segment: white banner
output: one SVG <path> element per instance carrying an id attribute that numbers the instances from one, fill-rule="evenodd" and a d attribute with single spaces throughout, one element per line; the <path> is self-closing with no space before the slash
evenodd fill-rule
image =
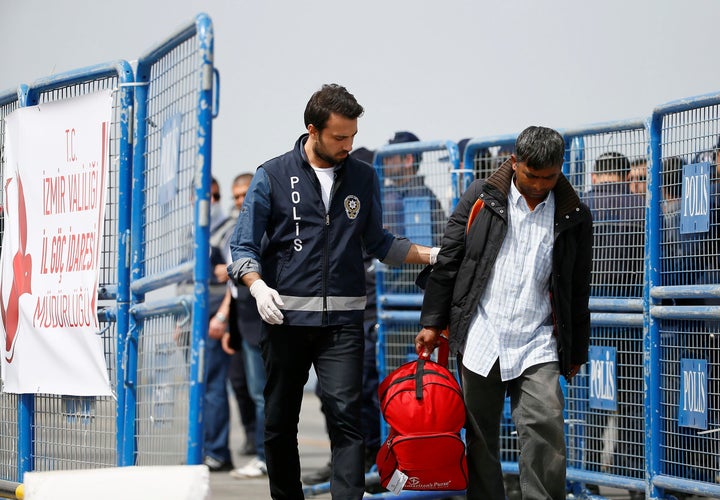
<path id="1" fill-rule="evenodd" d="M 109 156 L 109 128 L 112 110 L 112 97 L 109 90 L 66 100 L 17 109 L 6 118 L 4 189 L 4 232 L 0 262 L 0 328 L 3 334 L 2 377 L 4 392 L 57 394 L 83 396 L 111 395 L 97 313 L 98 272 L 104 223 L 105 197 Z"/>

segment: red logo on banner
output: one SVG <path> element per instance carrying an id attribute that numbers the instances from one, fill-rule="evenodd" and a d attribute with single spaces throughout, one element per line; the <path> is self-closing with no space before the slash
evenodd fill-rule
<path id="1" fill-rule="evenodd" d="M 14 356 L 14 347 L 18 332 L 19 312 L 19 300 L 21 295 L 31 293 L 32 258 L 30 254 L 24 254 L 27 242 L 27 220 L 24 193 L 21 179 L 18 173 L 17 177 L 18 189 L 19 248 L 13 259 L 13 272 L 12 285 L 10 289 L 10 295 L 6 301 L 0 288 L 0 309 L 6 333 L 6 359 L 10 364 Z M 5 191 L 7 200 L 7 188 L 13 178 L 6 180 Z"/>

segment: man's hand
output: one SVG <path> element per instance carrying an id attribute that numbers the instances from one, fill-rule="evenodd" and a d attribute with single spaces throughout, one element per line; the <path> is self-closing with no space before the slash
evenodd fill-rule
<path id="1" fill-rule="evenodd" d="M 439 344 L 440 329 L 433 327 L 424 327 L 418 334 L 416 337 L 415 342 L 416 353 L 421 357 L 428 359 L 434 350 Z"/>
<path id="2" fill-rule="evenodd" d="M 257 279 L 250 286 L 249 290 L 251 294 L 256 300 L 258 312 L 263 320 L 268 323 L 275 325 L 282 324 L 284 317 L 278 306 L 283 306 L 284 304 L 280 297 L 279 293 L 274 289 L 270 288 L 262 279 Z"/>
<path id="3" fill-rule="evenodd" d="M 219 341 L 227 330 L 227 322 L 222 320 L 216 316 L 214 316 L 210 319 L 208 333 L 208 337 Z"/>
<path id="4" fill-rule="evenodd" d="M 229 280 L 229 276 L 227 266 L 224 264 L 216 264 L 213 269 L 213 273 L 215 277 L 219 283 L 224 283 Z"/>

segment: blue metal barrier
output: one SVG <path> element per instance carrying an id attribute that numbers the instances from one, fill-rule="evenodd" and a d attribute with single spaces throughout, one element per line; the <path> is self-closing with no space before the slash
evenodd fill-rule
<path id="1" fill-rule="evenodd" d="M 113 90 L 113 106 L 109 145 L 110 162 L 98 290 L 98 319 L 107 326 L 101 331 L 111 383 L 117 388 L 117 398 L 83 398 L 34 394 L 19 395 L 0 393 L 0 478 L 21 482 L 26 471 L 74 469 L 120 465 L 201 463 L 202 457 L 203 348 L 207 329 L 208 236 L 212 117 L 217 114 L 217 75 L 213 67 L 213 37 L 211 20 L 203 14 L 138 60 L 137 79 L 127 61 L 115 61 L 47 77 L 0 94 L 0 146 L 4 146 L 5 117 L 19 107 L 57 101 L 107 89 Z M 177 163 L 162 156 L 163 132 L 176 137 Z M 184 279 L 191 284 L 191 293 L 175 295 L 171 288 Z M 186 247 L 177 244 L 186 239 Z"/>
<path id="2" fill-rule="evenodd" d="M 624 483 L 629 490 L 645 490 L 644 433 L 645 409 L 642 371 L 644 318 L 642 304 L 644 285 L 645 222 L 646 192 L 636 192 L 627 180 L 632 168 L 646 168 L 648 147 L 646 122 L 639 119 L 598 124 L 587 127 L 562 130 L 566 145 L 564 172 L 593 214 L 593 268 L 591 276 L 591 318 L 590 361 L 566 388 L 566 420 L 575 424 L 568 431 L 569 480 L 604 485 Z"/>
<path id="3" fill-rule="evenodd" d="M 133 171 L 132 304 L 128 335 L 125 419 L 122 465 L 202 464 L 204 388 L 203 357 L 208 324 L 207 298 L 208 294 L 212 116 L 214 107 L 213 28 L 209 16 L 200 14 L 189 24 L 139 58 L 137 67 L 135 147 Z M 188 285 L 178 295 L 168 285 L 174 282 Z"/>
<path id="4" fill-rule="evenodd" d="M 720 264 L 718 260 L 718 231 L 720 227 L 717 182 L 717 151 L 720 134 L 720 94 L 716 93 L 671 102 L 657 107 L 652 114 L 650 129 L 651 151 L 647 219 L 649 240 L 647 249 L 649 330 L 645 342 L 645 383 L 648 388 L 647 445 L 647 475 L 652 496 L 665 494 L 668 490 L 705 495 L 720 496 L 720 466 L 718 455 L 720 451 L 720 409 L 717 404 L 720 397 L 720 346 L 717 339 L 720 314 Z"/>

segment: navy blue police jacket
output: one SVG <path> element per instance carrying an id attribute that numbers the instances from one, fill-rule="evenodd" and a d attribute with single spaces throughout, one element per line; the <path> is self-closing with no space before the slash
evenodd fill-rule
<path id="1" fill-rule="evenodd" d="M 380 192 L 378 178 L 372 167 L 366 163 L 350 157 L 335 167 L 335 176 L 327 211 L 322 198 L 320 183 L 304 152 L 304 145 L 308 137 L 305 133 L 297 141 L 292 151 L 268 161 L 259 167 L 249 187 L 231 242 L 232 264 L 228 267 L 229 273 L 236 281 L 249 272 L 258 272 L 267 284 L 278 291 L 284 304 L 281 308 L 286 326 L 327 326 L 362 323 L 366 301 L 365 272 L 362 249 L 389 265 L 398 265 L 403 262 L 411 244 L 407 239 L 394 236 L 383 228 Z M 261 249 L 262 234 L 267 234 L 267 245 Z"/>

